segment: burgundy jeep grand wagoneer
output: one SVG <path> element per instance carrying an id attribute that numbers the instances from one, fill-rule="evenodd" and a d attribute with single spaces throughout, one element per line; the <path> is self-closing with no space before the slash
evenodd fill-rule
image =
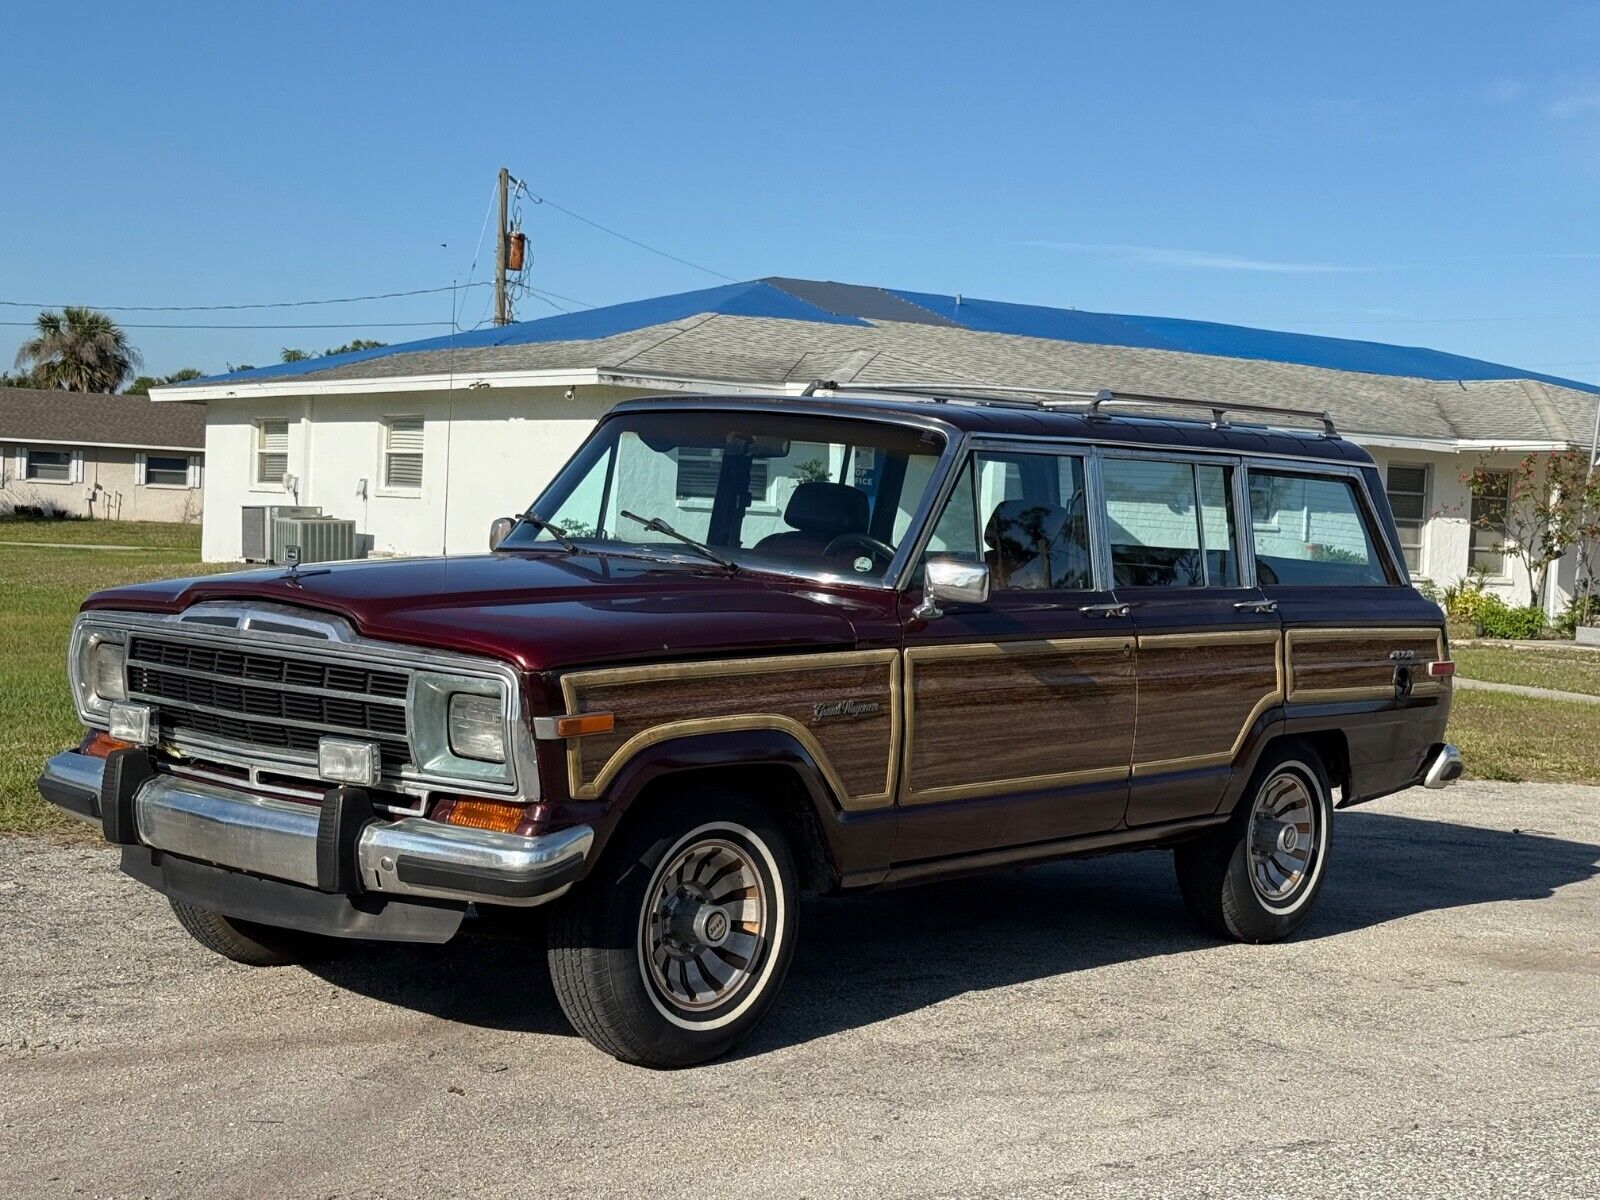
<path id="1" fill-rule="evenodd" d="M 573 1025 L 603 1050 L 630 1062 L 672 1067 L 710 1059 L 737 1043 L 772 1007 L 797 942 L 798 895 L 907 883 L 1116 849 L 1171 847 L 1184 901 L 1212 934 L 1257 943 L 1286 937 L 1306 916 L 1328 868 L 1332 810 L 1417 784 L 1442 787 L 1461 774 L 1460 755 L 1443 742 L 1452 676 L 1440 611 L 1411 588 L 1374 464 L 1326 422 L 1305 432 L 1230 422 L 1215 404 L 1205 420 L 1129 416 L 1152 397 L 1051 397 L 887 387 L 854 396 L 822 384 L 803 397 L 657 399 L 618 405 L 524 516 L 497 522 L 489 555 L 267 570 L 106 590 L 86 602 L 70 643 L 70 682 L 87 737 L 46 764 L 39 788 L 55 804 L 99 822 L 129 875 L 167 895 L 179 921 L 204 945 L 243 964 L 272 964 L 331 953 L 343 938 L 443 943 L 472 919 L 543 906 L 553 986 Z"/>

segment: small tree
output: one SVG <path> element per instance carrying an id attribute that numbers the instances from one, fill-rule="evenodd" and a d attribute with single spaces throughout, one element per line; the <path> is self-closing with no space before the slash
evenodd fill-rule
<path id="1" fill-rule="evenodd" d="M 1509 469 L 1489 467 L 1482 463 L 1465 478 L 1474 497 L 1505 501 L 1501 520 L 1485 513 L 1474 522 L 1477 527 L 1497 531 L 1503 536 L 1502 552 L 1522 562 L 1528 574 L 1531 605 L 1537 605 L 1543 595 L 1549 567 L 1576 546 L 1580 549 L 1579 597 L 1587 596 L 1592 585 L 1593 566 L 1587 562 L 1589 543 L 1600 537 L 1600 473 L 1591 473 L 1586 455 L 1568 451 L 1543 456 L 1530 453 Z"/>

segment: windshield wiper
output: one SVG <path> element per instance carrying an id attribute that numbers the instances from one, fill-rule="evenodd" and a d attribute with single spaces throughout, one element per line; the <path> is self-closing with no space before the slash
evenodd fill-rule
<path id="1" fill-rule="evenodd" d="M 689 546 L 708 559 L 723 567 L 731 573 L 735 573 L 740 569 L 737 563 L 720 555 L 708 546 L 680 532 L 659 517 L 644 518 L 628 510 L 621 510 L 622 516 L 639 524 L 648 530 L 664 534 Z"/>
<path id="2" fill-rule="evenodd" d="M 551 522 L 529 511 L 522 515 L 522 520 L 550 534 L 552 538 L 558 542 L 566 552 L 574 554 L 580 553 L 580 548 L 562 528 Z"/>

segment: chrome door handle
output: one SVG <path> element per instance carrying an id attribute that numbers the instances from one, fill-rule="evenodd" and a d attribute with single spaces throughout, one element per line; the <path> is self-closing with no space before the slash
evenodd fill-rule
<path id="1" fill-rule="evenodd" d="M 1235 610 L 1259 613 L 1271 613 L 1277 611 L 1278 604 L 1275 600 L 1240 601 L 1233 605 Z"/>
<path id="2" fill-rule="evenodd" d="M 1130 603 L 1111 603 L 1080 606 L 1078 611 L 1083 614 L 1091 616 L 1100 616 L 1108 619 L 1128 616 L 1132 606 Z"/>

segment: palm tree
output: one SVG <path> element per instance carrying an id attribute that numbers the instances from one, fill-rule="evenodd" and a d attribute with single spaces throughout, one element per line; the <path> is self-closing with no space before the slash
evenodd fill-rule
<path id="1" fill-rule="evenodd" d="M 17 352 L 15 366 L 30 366 L 38 386 L 84 392 L 116 392 L 143 359 L 129 343 L 123 330 L 106 314 L 84 307 L 66 305 L 60 313 L 44 311 L 36 317 L 36 335 L 24 342 Z"/>

